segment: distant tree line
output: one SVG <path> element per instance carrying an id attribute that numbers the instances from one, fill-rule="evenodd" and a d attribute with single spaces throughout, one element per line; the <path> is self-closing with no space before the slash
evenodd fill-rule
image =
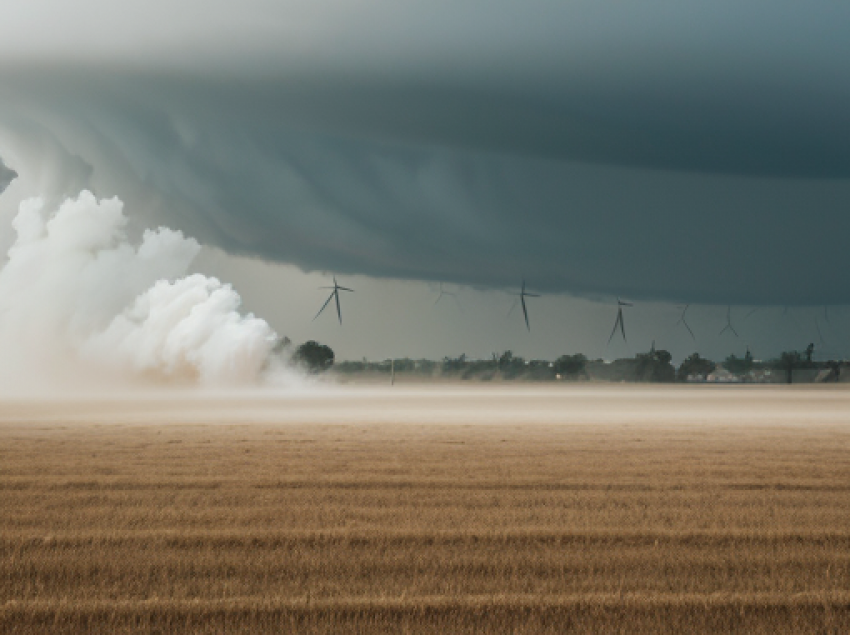
<path id="1" fill-rule="evenodd" d="M 470 359 L 464 354 L 454 358 L 448 356 L 440 360 L 402 358 L 393 360 L 371 361 L 367 360 L 335 362 L 335 354 L 329 346 L 310 340 L 293 349 L 290 341 L 284 337 L 275 349 L 276 353 L 287 359 L 289 363 L 313 374 L 323 373 L 331 369 L 338 375 L 399 375 L 484 381 L 499 380 L 538 381 L 593 381 L 663 383 L 705 381 L 713 379 L 747 382 L 792 382 L 797 371 L 809 371 L 808 376 L 824 381 L 839 381 L 843 370 L 850 377 L 850 363 L 836 361 L 822 362 L 812 361 L 813 345 L 809 345 L 803 352 L 787 351 L 774 360 L 756 361 L 748 349 L 742 358 L 731 354 L 719 364 L 694 353 L 685 358 L 677 368 L 672 364 L 672 356 L 667 350 L 652 348 L 649 352 L 636 354 L 634 358 L 623 358 L 608 362 L 601 359 L 591 360 L 582 354 L 565 354 L 552 361 L 535 359 L 527 360 L 507 350 L 499 354 L 493 353 L 490 359 Z"/>

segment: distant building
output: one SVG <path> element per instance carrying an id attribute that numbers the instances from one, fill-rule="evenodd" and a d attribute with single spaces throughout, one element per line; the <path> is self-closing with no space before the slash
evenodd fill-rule
<path id="1" fill-rule="evenodd" d="M 718 365 L 716 369 L 706 377 L 706 381 L 710 383 L 741 383 L 742 380 L 737 376 L 731 373 L 720 365 Z"/>

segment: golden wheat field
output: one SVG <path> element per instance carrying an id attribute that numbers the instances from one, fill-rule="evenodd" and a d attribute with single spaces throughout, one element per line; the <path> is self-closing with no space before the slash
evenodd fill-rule
<path id="1" fill-rule="evenodd" d="M 0 403 L 0 633 L 730 633 L 850 633 L 850 392 L 846 389 L 730 388 L 494 387 L 416 387 L 327 389 L 289 396 L 175 397 Z"/>

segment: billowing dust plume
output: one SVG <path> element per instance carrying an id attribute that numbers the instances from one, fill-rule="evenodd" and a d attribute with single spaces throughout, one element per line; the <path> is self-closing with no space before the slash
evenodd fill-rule
<path id="1" fill-rule="evenodd" d="M 189 267 L 201 248 L 195 240 L 168 228 L 146 231 L 139 245 L 131 244 L 125 230 L 128 221 L 119 198 L 99 200 L 86 190 L 75 199 L 68 199 L 53 213 L 40 198 L 24 200 L 12 224 L 17 236 L 0 275 L 0 391 L 79 386 L 87 388 L 145 383 L 241 386 L 262 382 L 266 377 L 277 337 L 265 320 L 239 313 L 240 297 L 229 285 L 201 274 L 188 275 Z"/>

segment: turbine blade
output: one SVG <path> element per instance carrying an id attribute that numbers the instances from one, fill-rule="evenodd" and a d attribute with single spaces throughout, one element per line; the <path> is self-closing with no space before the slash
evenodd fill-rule
<path id="1" fill-rule="evenodd" d="M 692 330 L 685 320 L 683 319 L 682 318 L 682 322 L 685 326 L 695 342 L 696 339 L 695 336 Z"/>
<path id="2" fill-rule="evenodd" d="M 335 294 L 333 292 L 328 298 L 314 317 L 312 321 L 315 321 L 318 317 L 328 305 Z"/>
<path id="3" fill-rule="evenodd" d="M 340 325 L 342 324 L 341 313 L 340 303 L 338 291 L 334 293 L 334 295 L 336 299 L 336 306 L 338 314 L 338 317 Z"/>
<path id="4" fill-rule="evenodd" d="M 528 297 L 541 297 L 541 295 L 537 294 L 528 293 L 524 293 L 525 296 Z"/>
<path id="5" fill-rule="evenodd" d="M 816 329 L 819 339 L 821 346 L 825 346 L 826 344 L 824 339 L 817 319 L 815 319 L 815 323 Z"/>
<path id="6" fill-rule="evenodd" d="M 527 309 L 526 304 L 524 300 L 524 297 L 521 297 L 521 302 L 525 321 L 528 331 L 530 331 L 530 327 Z"/>
<path id="7" fill-rule="evenodd" d="M 610 344 L 611 340 L 612 340 L 614 335 L 621 320 L 621 315 L 619 311 L 616 320 L 614 326 L 611 333 L 609 337 L 608 344 Z"/>
<path id="8" fill-rule="evenodd" d="M 507 315 L 509 317 L 515 309 L 518 304 L 518 300 L 515 300 L 510 309 Z"/>
<path id="9" fill-rule="evenodd" d="M 624 321 L 623 316 L 621 311 L 619 317 L 619 318 L 621 330 L 624 341 L 625 342 L 627 343 L 626 333 L 625 332 L 624 325 Z"/>
<path id="10" fill-rule="evenodd" d="M 731 324 L 730 323 L 729 327 L 736 337 L 740 337 L 739 336 L 737 332 Z"/>
<path id="11" fill-rule="evenodd" d="M 336 289 L 350 292 L 354 292 L 354 290 L 349 288 L 339 286 L 338 288 Z"/>
<path id="12" fill-rule="evenodd" d="M 436 306 L 439 302 L 443 296 L 443 293 L 440 293 L 437 298 L 433 304 L 433 306 Z"/>

